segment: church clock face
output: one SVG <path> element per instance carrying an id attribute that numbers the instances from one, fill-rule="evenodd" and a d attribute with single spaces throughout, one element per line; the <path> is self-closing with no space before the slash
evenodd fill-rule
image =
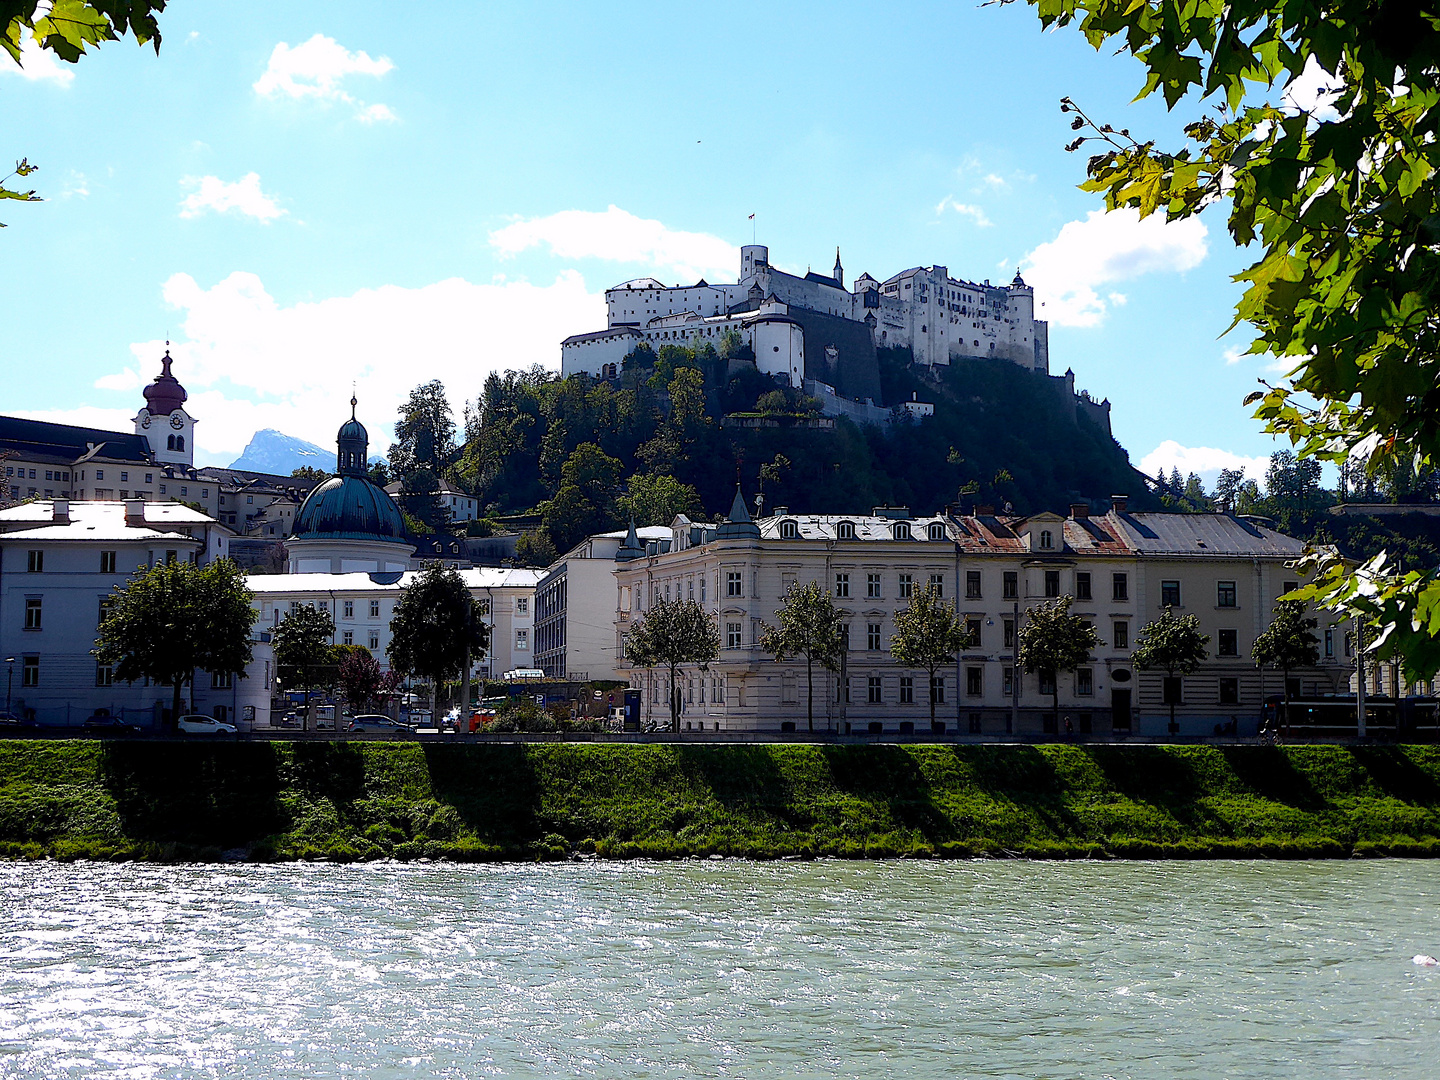
<path id="1" fill-rule="evenodd" d="M 181 429 L 184 425 L 184 421 L 180 415 L 177 413 L 171 415 L 170 423 L 172 427 L 177 430 Z"/>
<path id="2" fill-rule="evenodd" d="M 151 417 L 147 414 L 141 419 L 141 427 L 148 429 L 151 425 Z"/>

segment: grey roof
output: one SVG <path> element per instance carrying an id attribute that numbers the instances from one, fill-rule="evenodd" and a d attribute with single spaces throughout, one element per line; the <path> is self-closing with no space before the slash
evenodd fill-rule
<path id="1" fill-rule="evenodd" d="M 103 455 L 114 460 L 146 464 L 154 464 L 148 439 L 141 435 L 34 420 L 11 416 L 0 416 L 0 447 L 13 450 L 20 456 L 52 455 L 72 462 L 88 453 L 93 446 L 104 445 Z"/>
<path id="2" fill-rule="evenodd" d="M 614 327 L 603 330 L 572 335 L 562 340 L 562 345 L 570 343 L 604 339 L 610 337 L 630 335 L 639 336 L 640 332 L 636 329 L 634 324 L 620 324 Z"/>
<path id="3" fill-rule="evenodd" d="M 1227 514 L 1146 513 L 1111 514 L 1106 518 L 1120 531 L 1128 546 L 1139 553 L 1156 555 L 1223 556 L 1298 556 L 1304 551 L 1304 542 L 1270 528 Z"/>
<path id="4" fill-rule="evenodd" d="M 903 521 L 911 526 L 911 541 L 928 542 L 928 526 L 932 523 L 946 524 L 946 519 L 938 516 L 898 519 L 866 515 L 833 515 L 792 514 L 764 519 L 759 523 L 763 539 L 781 539 L 781 524 L 788 521 L 795 522 L 797 529 L 797 540 L 833 540 L 837 538 L 837 527 L 842 522 L 850 522 L 854 528 L 854 539 L 858 541 L 894 541 L 894 526 Z M 946 540 L 950 539 L 948 528 Z"/>

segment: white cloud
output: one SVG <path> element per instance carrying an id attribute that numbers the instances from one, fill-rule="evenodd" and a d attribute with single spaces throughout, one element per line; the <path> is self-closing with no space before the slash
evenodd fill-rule
<path id="1" fill-rule="evenodd" d="M 285 96 L 294 99 L 311 99 L 352 105 L 362 122 L 393 121 L 395 114 L 385 105 L 368 105 L 352 96 L 342 85 L 350 76 L 382 77 L 395 67 L 386 56 L 373 59 L 363 51 L 352 53 L 333 39 L 317 33 L 309 40 L 292 48 L 287 42 L 280 42 L 274 47 L 265 71 L 253 85 L 254 92 L 265 97 Z"/>
<path id="2" fill-rule="evenodd" d="M 99 389 L 121 391 L 139 390 L 147 381 L 136 368 L 126 368 L 118 372 L 102 376 L 94 381 L 93 385 Z"/>
<path id="3" fill-rule="evenodd" d="M 361 108 L 357 114 L 357 119 L 363 123 L 370 124 L 381 122 L 394 122 L 397 118 L 391 109 L 383 104 L 373 104 Z"/>
<path id="4" fill-rule="evenodd" d="M 1193 472 L 1199 475 L 1209 488 L 1213 486 L 1221 469 L 1244 469 L 1247 479 L 1253 479 L 1263 486 L 1269 463 L 1269 456 L 1246 457 L 1226 450 L 1208 447 L 1186 447 L 1173 440 L 1166 440 L 1142 458 L 1139 464 L 1140 470 L 1151 477 L 1158 477 L 1163 472 L 1167 477 L 1173 469 L 1178 468 L 1183 477 Z"/>
<path id="5" fill-rule="evenodd" d="M 1308 57 L 1304 70 L 1287 85 L 1283 93 L 1283 104 L 1290 111 L 1310 113 L 1316 120 L 1329 122 L 1339 120 L 1339 114 L 1332 103 L 1343 87 L 1343 82 L 1334 75 L 1324 69 L 1313 55 Z"/>
<path id="6" fill-rule="evenodd" d="M 1232 347 L 1224 350 L 1223 355 L 1226 366 L 1233 366 L 1239 363 L 1246 353 L 1244 349 Z"/>
<path id="7" fill-rule="evenodd" d="M 684 283 L 706 276 L 734 280 L 739 270 L 739 248 L 713 235 L 669 229 L 659 220 L 642 219 L 611 204 L 605 212 L 570 210 L 539 218 L 519 220 L 489 234 L 490 243 L 503 255 L 510 256 L 543 244 L 561 258 L 595 258 L 642 265 L 675 274 Z"/>
<path id="8" fill-rule="evenodd" d="M 419 381 L 441 378 L 458 415 L 463 399 L 476 397 L 490 371 L 539 365 L 556 368 L 561 338 L 605 324 L 603 297 L 588 292 L 580 274 L 567 270 L 546 286 L 517 281 L 476 284 L 456 278 L 413 289 L 389 285 L 322 300 L 283 305 L 270 296 L 256 274 L 237 271 L 207 289 L 183 272 L 164 282 L 163 299 L 183 313 L 183 338 L 170 343 L 175 373 L 191 394 L 186 408 L 198 419 L 196 442 L 209 461 L 228 461 L 239 455 L 255 430 L 268 427 L 329 447 L 348 410 L 351 382 L 357 380 L 361 417 L 370 429 L 372 453 L 386 454 L 397 407 Z M 130 391 L 139 406 L 138 386 L 154 377 L 165 345 L 159 340 L 132 344 L 135 366 L 98 380 L 102 389 Z M 130 430 L 131 407 L 118 430 Z M 82 409 L 51 417 L 88 415 Z"/>
<path id="9" fill-rule="evenodd" d="M 1110 212 L 1092 210 L 1085 220 L 1066 223 L 1054 240 L 1038 246 L 1022 260 L 1021 268 L 1027 282 L 1034 287 L 1037 299 L 1046 305 L 1036 313 L 1059 326 L 1092 327 L 1103 321 L 1109 306 L 1124 303 L 1124 295 L 1112 291 L 1103 299 L 1098 287 L 1156 272 L 1184 272 L 1198 265 L 1207 256 L 1206 227 L 1196 218 L 1167 222 L 1160 213 L 1141 220 L 1137 210 L 1123 209 Z"/>
<path id="10" fill-rule="evenodd" d="M 974 205 L 961 203 L 948 196 L 935 207 L 937 216 L 942 214 L 948 209 L 960 215 L 972 218 L 978 228 L 990 227 L 994 224 L 987 216 L 981 207 Z"/>
<path id="11" fill-rule="evenodd" d="M 207 211 L 224 212 L 232 210 L 266 223 L 285 214 L 286 210 L 278 206 L 272 197 L 262 192 L 258 174 L 250 172 L 236 182 L 228 183 L 212 175 L 182 178 L 181 185 L 196 188 L 182 200 L 180 214 L 184 218 L 195 218 Z"/>
<path id="12" fill-rule="evenodd" d="M 48 81 L 60 86 L 69 86 L 75 78 L 74 65 L 59 60 L 53 51 L 43 49 L 32 37 L 26 34 L 21 41 L 21 63 L 17 65 L 7 57 L 0 67 L 0 71 L 6 71 L 31 81 Z"/>

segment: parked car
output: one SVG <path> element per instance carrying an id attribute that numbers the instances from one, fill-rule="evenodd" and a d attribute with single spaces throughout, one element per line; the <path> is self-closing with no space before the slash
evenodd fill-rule
<path id="1" fill-rule="evenodd" d="M 205 715 L 188 714 L 180 716 L 176 723 L 178 731 L 183 734 L 237 734 L 237 729 L 234 725 L 216 720 L 212 717 Z"/>
<path id="2" fill-rule="evenodd" d="M 361 732 L 403 733 L 409 733 L 410 728 L 386 716 L 379 714 L 362 714 L 352 719 L 346 730 Z"/>
<path id="3" fill-rule="evenodd" d="M 100 734 L 127 735 L 140 734 L 142 729 L 139 725 L 124 720 L 111 714 L 103 710 L 96 713 L 84 721 L 83 729 Z"/>

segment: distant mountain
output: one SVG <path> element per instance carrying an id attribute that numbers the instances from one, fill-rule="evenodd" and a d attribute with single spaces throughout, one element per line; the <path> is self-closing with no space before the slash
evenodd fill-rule
<path id="1" fill-rule="evenodd" d="M 230 464 L 228 468 L 287 476 L 296 469 L 307 466 L 328 471 L 333 470 L 335 462 L 335 452 L 272 429 L 264 429 L 256 432 L 240 457 Z"/>

